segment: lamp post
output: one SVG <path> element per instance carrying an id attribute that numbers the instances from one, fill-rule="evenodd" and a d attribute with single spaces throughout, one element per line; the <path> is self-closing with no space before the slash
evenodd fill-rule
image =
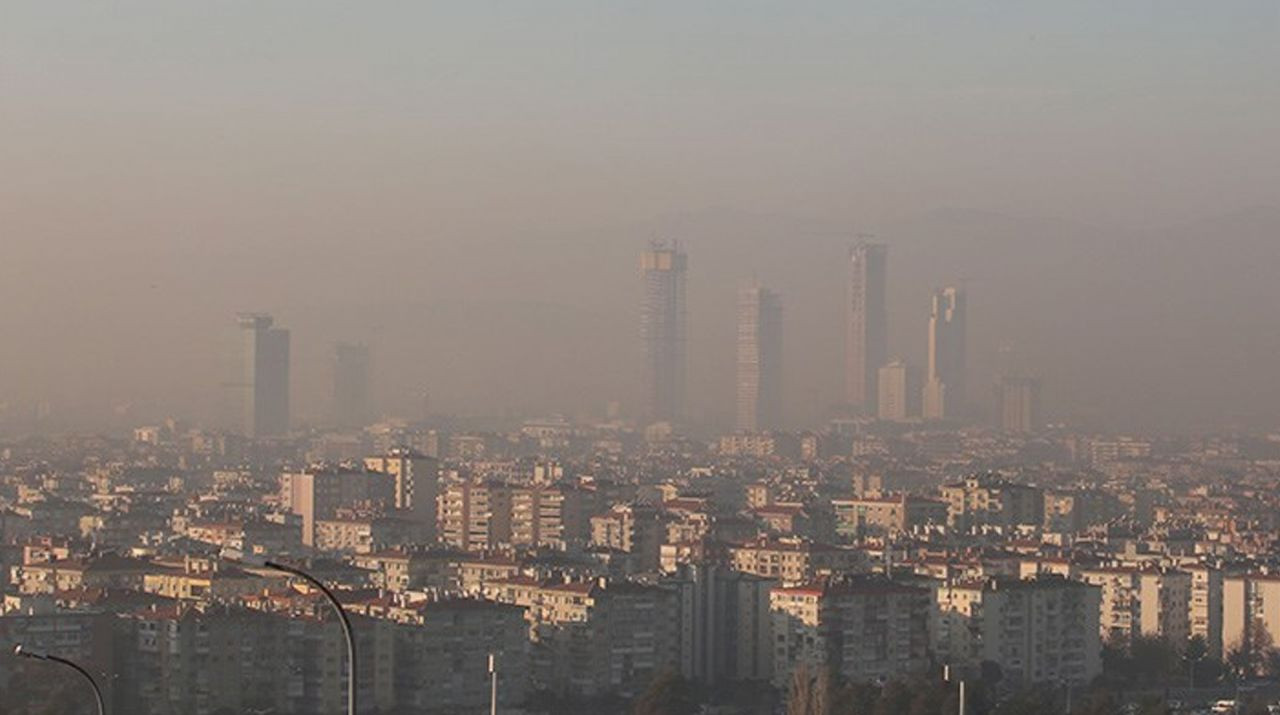
<path id="1" fill-rule="evenodd" d="M 98 715 L 105 715 L 106 711 L 105 704 L 100 688 L 93 676 L 84 668 L 72 661 L 55 655 L 37 652 L 26 649 L 19 643 L 13 650 L 15 656 L 57 663 L 68 667 L 76 671 L 87 680 L 91 687 L 95 697 Z"/>
<path id="2" fill-rule="evenodd" d="M 958 715 L 965 715 L 966 711 L 966 704 L 965 700 L 966 692 L 964 678 L 958 679 Z M 952 682 L 952 678 L 951 665 L 944 665 L 944 682 Z"/>
<path id="3" fill-rule="evenodd" d="M 488 666 L 490 677 L 490 685 L 491 689 L 490 696 L 490 715 L 497 715 L 498 674 L 496 664 L 496 654 L 490 653 L 488 657 Z"/>
<path id="4" fill-rule="evenodd" d="M 319 590 L 326 598 L 338 616 L 346 643 L 348 666 L 347 709 L 348 715 L 357 715 L 357 670 L 356 647 L 351 624 L 348 616 L 333 592 L 315 577 L 298 568 L 245 553 L 237 549 L 225 549 L 222 557 L 232 561 L 237 561 L 246 565 L 259 566 L 295 576 L 304 580 Z"/>

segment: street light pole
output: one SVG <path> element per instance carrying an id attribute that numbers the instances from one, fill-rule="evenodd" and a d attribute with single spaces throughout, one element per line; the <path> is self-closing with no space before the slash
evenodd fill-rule
<path id="1" fill-rule="evenodd" d="M 958 715 L 965 715 L 966 711 L 966 697 L 965 680 L 962 678 L 958 680 Z M 952 682 L 951 671 L 951 667 L 949 663 L 944 666 L 944 682 Z"/>
<path id="2" fill-rule="evenodd" d="M 488 662 L 490 677 L 491 692 L 490 715 L 497 715 L 497 711 L 498 675 L 496 665 L 496 654 L 490 653 L 488 658 Z"/>
<path id="3" fill-rule="evenodd" d="M 90 685 L 94 693 L 98 715 L 105 715 L 106 711 L 105 702 L 101 691 L 96 681 L 88 671 L 73 661 L 54 655 L 27 650 L 20 644 L 15 646 L 13 652 L 15 656 L 23 657 L 57 663 L 71 668 L 80 674 Z"/>
<path id="4" fill-rule="evenodd" d="M 331 590 L 320 581 L 311 575 L 297 568 L 276 562 L 268 560 L 263 562 L 263 566 L 301 578 L 320 590 L 338 615 L 346 643 L 348 666 L 348 678 L 347 707 L 348 715 L 356 715 L 357 709 L 357 670 L 356 647 L 351 624 L 348 616 L 344 609 Z"/>
<path id="5" fill-rule="evenodd" d="M 348 715 L 357 715 L 357 670 L 356 647 L 351 624 L 348 615 L 332 591 L 319 580 L 301 569 L 277 562 L 263 559 L 255 554 L 249 554 L 235 548 L 227 548 L 222 551 L 223 558 L 247 565 L 263 567 L 298 577 L 315 587 L 323 594 L 339 617 L 340 623 L 346 643 L 348 666 L 348 676 L 347 707 Z"/>

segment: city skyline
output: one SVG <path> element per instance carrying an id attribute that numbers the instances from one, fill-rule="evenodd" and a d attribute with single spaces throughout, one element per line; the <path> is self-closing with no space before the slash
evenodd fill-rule
<path id="1" fill-rule="evenodd" d="M 903 358 L 882 361 L 876 369 L 862 368 L 885 351 L 884 295 L 887 285 L 887 246 L 860 240 L 848 248 L 849 270 L 844 298 L 846 339 L 845 375 L 851 392 L 872 390 L 856 413 L 892 422 L 921 417 L 928 420 L 954 420 L 974 417 L 965 386 L 968 380 L 965 291 L 952 287 L 935 290 L 931 297 L 924 382 L 915 368 Z M 631 413 L 648 422 L 671 422 L 678 428 L 714 429 L 714 425 L 686 425 L 685 377 L 688 310 L 686 305 L 688 256 L 678 242 L 653 241 L 641 255 L 641 337 L 643 400 Z M 754 279 L 736 292 L 735 404 L 733 427 L 743 433 L 794 428 L 783 419 L 782 305 L 780 296 Z M 244 435 L 257 437 L 280 436 L 288 432 L 289 368 L 289 331 L 274 327 L 271 315 L 247 312 L 238 317 L 244 337 Z M 350 429 L 370 424 L 370 350 L 367 344 L 342 341 L 333 345 L 331 426 Z M 995 392 L 989 410 L 1008 431 L 1035 431 L 1042 423 L 1039 380 L 1027 378 L 1015 381 L 1008 372 L 1009 348 L 1002 345 Z"/>
<path id="2" fill-rule="evenodd" d="M 1013 339 L 1042 374 L 1054 417 L 1105 428 L 1196 430 L 1280 424 L 1280 386 L 1263 379 L 1280 345 L 1269 309 L 1280 297 L 1265 268 L 1278 260 L 1280 144 L 1268 118 L 1280 111 L 1280 94 L 1267 72 L 1275 61 L 1275 4 L 1232 0 L 1212 6 L 1172 0 L 1159 11 L 1091 2 L 1082 7 L 978 5 L 916 9 L 896 2 L 820 3 L 802 12 L 756 3 L 729 18 L 709 9 L 661 4 L 641 11 L 556 2 L 535 17 L 491 7 L 416 7 L 372 14 L 326 2 L 265 8 L 201 7 L 145 0 L 114 12 L 30 4 L 12 8 L 1 31 L 9 95 L 24 97 L 0 121 L 20 142 L 6 160 L 0 330 L 15 338 L 0 358 L 0 430 L 119 429 L 166 416 L 232 427 L 242 420 L 227 394 L 225 315 L 265 309 L 295 330 L 291 410 L 296 424 L 323 424 L 331 415 L 330 345 L 341 340 L 378 346 L 373 402 L 390 415 L 418 415 L 417 392 L 430 388 L 436 411 L 470 415 L 588 413 L 609 402 L 637 403 L 635 334 L 634 255 L 643 240 L 678 237 L 697 258 L 690 270 L 687 396 L 699 423 L 734 422 L 734 289 L 741 278 L 759 272 L 788 302 L 793 350 L 786 367 L 788 419 L 817 425 L 844 402 L 842 319 L 829 294 L 844 291 L 841 254 L 858 232 L 883 236 L 893 254 L 887 355 L 924 356 L 919 317 L 927 286 L 971 278 L 972 399 L 994 379 L 993 346 Z M 281 45 L 277 26 L 295 26 Z"/>

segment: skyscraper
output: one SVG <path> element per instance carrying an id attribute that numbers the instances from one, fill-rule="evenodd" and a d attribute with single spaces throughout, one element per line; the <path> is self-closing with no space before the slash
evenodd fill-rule
<path id="1" fill-rule="evenodd" d="M 339 342 L 335 345 L 333 369 L 333 386 L 332 403 L 334 424 L 350 428 L 361 427 L 369 423 L 370 415 L 370 362 L 368 346 L 360 343 Z"/>
<path id="2" fill-rule="evenodd" d="M 238 316 L 243 339 L 243 375 L 241 384 L 244 391 L 244 433 L 252 437 L 278 436 L 288 433 L 290 414 L 290 332 L 273 326 L 273 319 L 270 315 L 249 313 Z"/>
<path id="3" fill-rule="evenodd" d="M 963 291 L 954 287 L 949 287 L 933 293 L 928 340 L 928 371 L 924 394 L 924 418 L 929 419 L 950 419 L 962 415 L 966 405 L 965 386 L 966 360 L 966 303 Z"/>
<path id="4" fill-rule="evenodd" d="M 686 278 L 687 258 L 676 242 L 669 246 L 661 242 L 655 242 L 641 256 L 643 292 L 641 310 L 641 334 L 643 345 L 643 408 L 645 417 L 652 421 L 678 421 L 684 418 L 686 378 Z"/>
<path id="5" fill-rule="evenodd" d="M 737 426 L 738 430 L 753 431 L 779 428 L 781 420 L 781 392 L 782 312 L 781 302 L 777 294 L 757 284 L 741 290 L 738 297 L 736 401 Z"/>
<path id="6" fill-rule="evenodd" d="M 845 376 L 846 401 L 850 407 L 865 412 L 872 412 L 876 409 L 878 371 L 887 359 L 887 332 L 886 281 L 887 247 L 882 244 L 861 242 L 850 249 L 846 287 Z"/>
<path id="7" fill-rule="evenodd" d="M 921 393 L 919 369 L 901 359 L 897 359 L 879 368 L 878 385 L 878 404 L 877 415 L 879 419 L 890 421 L 902 421 L 919 416 Z"/>
<path id="8" fill-rule="evenodd" d="M 1002 429 L 1007 432 L 1035 432 L 1041 428 L 1040 399 L 1040 382 L 1038 378 L 1014 375 L 1004 375 L 1000 378 L 997 388 L 998 406 Z"/>

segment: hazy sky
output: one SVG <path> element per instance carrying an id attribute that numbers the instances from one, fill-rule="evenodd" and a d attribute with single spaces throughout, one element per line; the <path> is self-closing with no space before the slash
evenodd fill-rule
<path id="1" fill-rule="evenodd" d="M 404 412 L 408 384 L 431 390 L 441 408 L 472 412 L 576 410 L 635 395 L 635 253 L 655 233 L 690 244 L 694 398 L 709 421 L 729 415 L 733 285 L 755 271 L 787 301 L 789 410 L 798 421 L 812 418 L 838 383 L 839 277 L 828 272 L 853 232 L 872 231 L 891 244 L 895 347 L 919 363 L 929 281 L 972 278 L 975 372 L 1002 339 L 1021 343 L 1063 395 L 1059 414 L 1118 424 L 1276 423 L 1280 395 L 1253 390 L 1279 358 L 1269 272 L 1242 288 L 1233 279 L 1259 264 L 1234 265 L 1225 246 L 1221 273 L 1138 275 L 1145 294 L 1128 303 L 1123 283 L 1166 250 L 1193 251 L 1195 226 L 1238 226 L 1262 259 L 1280 234 L 1280 4 L 1273 0 L 1041 2 L 239 2 L 0 2 L 0 401 L 49 400 L 68 415 L 97 415 L 113 405 L 134 402 L 140 418 L 170 412 L 205 419 L 219 413 L 219 357 L 236 310 L 267 309 L 295 331 L 297 413 L 323 414 L 329 344 L 348 337 L 372 342 L 384 407 Z M 1112 267 L 1115 302 L 1072 304 L 1065 286 L 1084 286 Z M 1062 291 L 1039 317 L 1017 312 L 1042 289 L 1028 275 L 1058 278 Z M 1160 306 L 1194 304 L 1198 295 L 1220 300 L 1185 323 L 1170 319 Z M 1043 326 L 1061 318 L 1076 331 L 1066 339 Z M 1095 330 L 1085 310 L 1107 310 L 1110 322 Z M 1237 375 L 1187 396 L 1186 381 L 1210 382 Z M 1243 306 L 1257 309 L 1258 318 L 1230 323 Z M 1036 264 L 1045 255 L 1080 272 Z M 1122 246 L 1119 264 L 1096 254 Z"/>

